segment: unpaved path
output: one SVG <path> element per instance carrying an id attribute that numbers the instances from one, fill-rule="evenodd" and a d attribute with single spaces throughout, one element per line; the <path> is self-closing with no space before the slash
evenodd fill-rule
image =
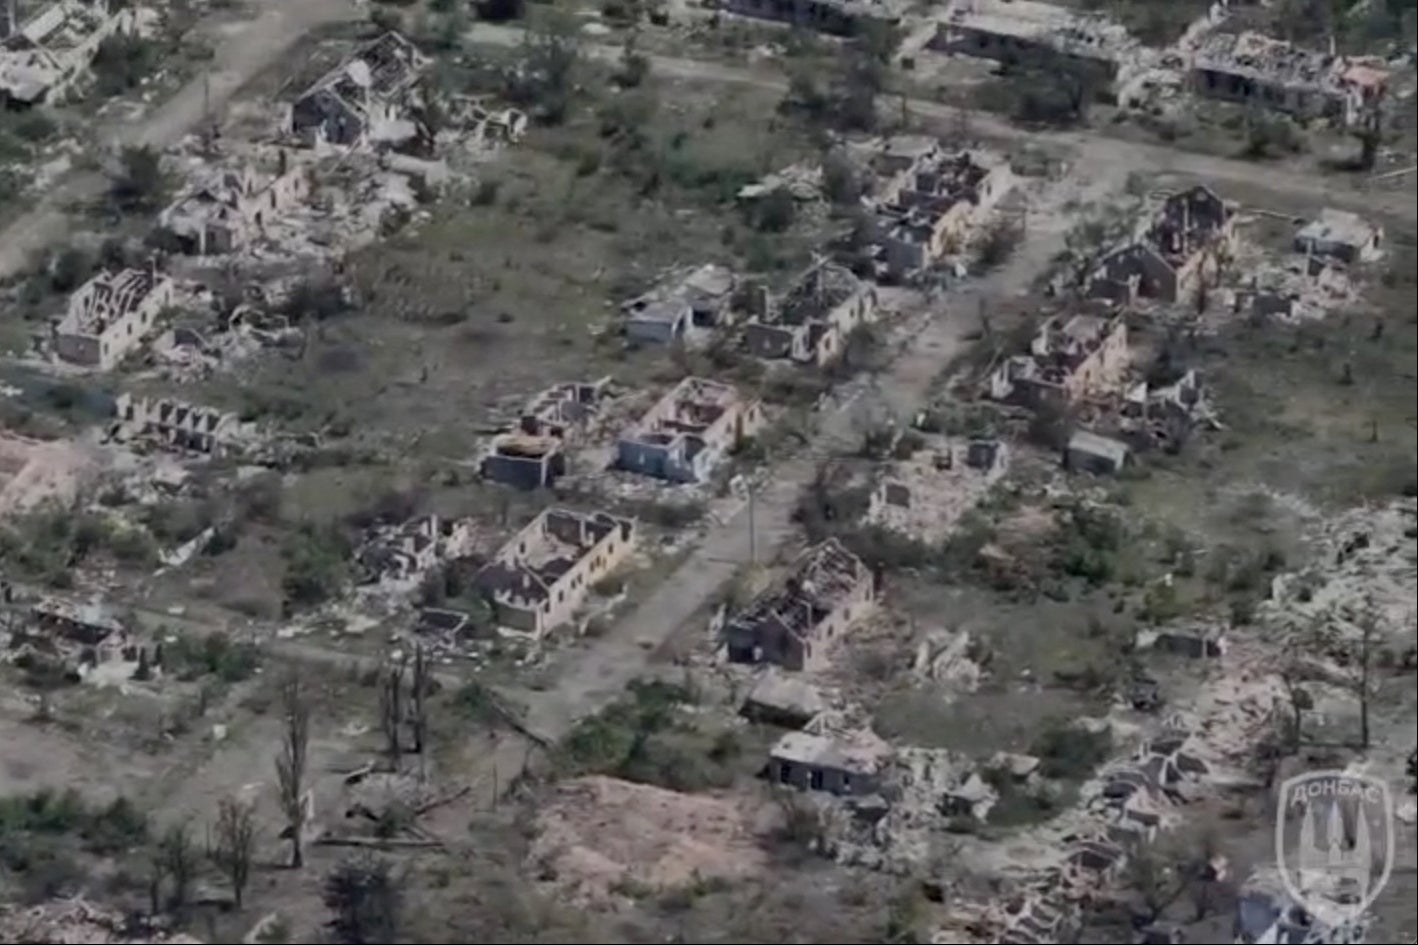
<path id="1" fill-rule="evenodd" d="M 1107 136 L 1106 129 L 1052 130 L 1021 128 L 988 112 L 964 110 L 924 99 L 908 99 L 906 104 L 917 117 L 955 123 L 965 114 L 974 133 L 981 137 L 1065 148 L 1073 152 L 1075 166 L 1115 176 L 1120 183 L 1131 173 L 1140 172 L 1155 177 L 1170 176 L 1203 182 L 1224 191 L 1227 185 L 1246 188 L 1248 203 L 1270 199 L 1287 210 L 1311 213 L 1323 206 L 1339 207 L 1385 219 L 1393 223 L 1411 225 L 1418 217 L 1418 208 L 1409 197 L 1380 189 L 1362 190 L 1358 178 L 1304 173 L 1267 164 L 1209 155 Z M 680 56 L 648 55 L 652 73 L 681 79 L 750 85 L 786 93 L 789 85 L 779 69 L 699 60 Z M 524 40 L 520 29 L 480 23 L 469 32 L 470 41 L 496 45 L 516 45 Z M 582 48 L 592 58 L 617 63 L 624 53 L 621 47 L 586 43 Z"/>
<path id="2" fill-rule="evenodd" d="M 285 56 L 299 39 L 316 28 L 358 17 L 361 13 L 353 0 L 256 0 L 252 18 L 232 24 L 217 35 L 211 67 L 154 110 L 135 122 L 122 118 L 97 131 L 96 140 L 113 147 L 145 145 L 158 149 L 167 148 L 195 128 L 207 112 L 219 116 L 236 91 Z M 23 269 L 34 253 L 62 241 L 70 226 L 69 207 L 101 196 L 106 182 L 101 174 L 90 171 L 75 171 L 42 196 L 37 206 L 0 231 L 0 279 Z"/>

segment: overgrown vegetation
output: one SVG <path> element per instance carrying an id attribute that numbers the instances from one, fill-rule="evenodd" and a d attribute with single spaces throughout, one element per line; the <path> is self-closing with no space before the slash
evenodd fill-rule
<path id="1" fill-rule="evenodd" d="M 0 878 L 7 877 L 28 901 L 38 901 L 78 892 L 89 875 L 80 858 L 84 855 L 104 857 L 116 856 L 141 847 L 148 840 L 148 819 L 124 796 L 104 805 L 92 805 L 76 791 L 43 789 L 31 793 L 0 798 Z"/>
<path id="2" fill-rule="evenodd" d="M 1040 761 L 1039 773 L 1046 778 L 1081 780 L 1088 778 L 1108 757 L 1112 749 L 1111 731 L 1106 728 L 1095 730 L 1084 728 L 1067 721 L 1057 721 L 1043 729 L 1035 739 L 1030 750 Z"/>

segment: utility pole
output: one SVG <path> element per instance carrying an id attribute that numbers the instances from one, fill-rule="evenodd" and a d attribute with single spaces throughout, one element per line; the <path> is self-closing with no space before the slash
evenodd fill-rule
<path id="1" fill-rule="evenodd" d="M 749 538 L 750 564 L 755 566 L 757 561 L 756 548 L 756 490 L 751 483 L 748 489 L 748 518 Z"/>

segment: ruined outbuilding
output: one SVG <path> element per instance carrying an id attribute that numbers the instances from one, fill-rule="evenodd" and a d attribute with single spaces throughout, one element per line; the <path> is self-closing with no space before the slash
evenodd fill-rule
<path id="1" fill-rule="evenodd" d="M 1308 223 L 1297 232 L 1294 242 L 1295 251 L 1310 256 L 1326 257 L 1348 265 L 1370 262 L 1380 257 L 1383 241 L 1383 230 L 1381 226 L 1369 223 L 1353 212 L 1325 208 L 1316 219 Z"/>
<path id="2" fill-rule="evenodd" d="M 879 789 L 882 768 L 891 756 L 891 746 L 868 729 L 837 732 L 824 729 L 820 731 L 806 730 L 784 734 L 769 750 L 769 778 L 771 783 L 844 796 L 861 796 L 873 794 Z"/>
<path id="3" fill-rule="evenodd" d="M 636 537 L 635 522 L 600 512 L 586 514 L 554 507 L 543 512 L 502 547 L 493 560 L 478 572 L 474 581 L 491 602 L 497 624 L 537 637 L 552 629 L 568 623 L 596 584 L 612 572 L 631 555 Z"/>
<path id="4" fill-rule="evenodd" d="M 404 142 L 417 136 L 418 82 L 431 61 L 400 33 L 390 31 L 363 46 L 306 90 L 289 108 L 288 126 L 291 133 L 309 145 L 325 144 L 356 148 Z"/>
<path id="5" fill-rule="evenodd" d="M 1088 281 L 1088 295 L 1124 303 L 1139 297 L 1166 302 L 1190 301 L 1214 282 L 1233 254 L 1235 243 L 1235 212 L 1232 206 L 1208 188 L 1199 185 L 1167 197 L 1136 236 L 1104 256 Z"/>
<path id="6" fill-rule="evenodd" d="M 779 299 L 761 285 L 749 293 L 750 320 L 744 330 L 747 347 L 754 356 L 771 359 L 788 359 L 801 363 L 822 366 L 837 360 L 845 349 L 848 335 L 859 326 L 871 323 L 876 318 L 877 296 L 875 287 L 866 284 L 847 269 L 820 259 L 814 262 Z"/>
<path id="7" fill-rule="evenodd" d="M 99 601 L 75 602 L 58 598 L 44 597 L 35 602 L 29 611 L 34 630 L 46 637 L 52 647 L 73 663 L 93 665 L 117 658 L 131 645 L 129 631 L 114 609 Z"/>
<path id="8" fill-rule="evenodd" d="M 763 407 L 758 401 L 745 398 L 731 385 L 696 377 L 684 379 L 643 416 L 634 427 L 619 438 L 616 445 L 616 464 L 618 468 L 676 482 L 702 482 L 707 480 L 716 466 L 736 447 L 758 430 L 764 423 Z"/>
<path id="9" fill-rule="evenodd" d="M 65 362 L 109 371 L 141 345 L 153 327 L 160 313 L 172 304 L 175 292 L 172 280 L 152 267 L 99 272 L 72 294 L 65 314 L 52 329 L 52 343 L 55 354 Z"/>
<path id="10" fill-rule="evenodd" d="M 0 41 L 0 105 L 30 106 L 42 103 L 57 104 L 82 84 L 102 43 L 113 35 L 137 33 L 137 16 L 133 7 L 104 0 L 56 0 L 41 9 Z"/>
<path id="11" fill-rule="evenodd" d="M 1072 434 L 1064 451 L 1063 459 L 1064 467 L 1072 471 L 1083 471 L 1101 475 L 1110 475 L 1120 472 L 1125 465 L 1131 452 L 1127 444 L 1122 441 L 1084 430 L 1078 430 Z"/>
<path id="12" fill-rule="evenodd" d="M 803 552 L 787 577 L 780 584 L 760 595 L 744 610 L 730 619 L 723 629 L 729 661 L 747 663 L 771 663 L 790 670 L 818 669 L 826 663 L 833 642 L 871 612 L 875 601 L 875 580 L 868 566 L 833 538 Z"/>

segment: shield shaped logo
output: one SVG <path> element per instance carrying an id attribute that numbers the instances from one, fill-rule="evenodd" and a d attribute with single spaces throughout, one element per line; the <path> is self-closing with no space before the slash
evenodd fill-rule
<path id="1" fill-rule="evenodd" d="M 1334 770 L 1309 772 L 1285 780 L 1281 786 L 1276 825 L 1276 857 L 1281 880 L 1294 902 L 1330 927 L 1358 920 L 1373 903 L 1391 876 L 1394 862 L 1394 802 L 1386 782 L 1376 778 Z"/>

